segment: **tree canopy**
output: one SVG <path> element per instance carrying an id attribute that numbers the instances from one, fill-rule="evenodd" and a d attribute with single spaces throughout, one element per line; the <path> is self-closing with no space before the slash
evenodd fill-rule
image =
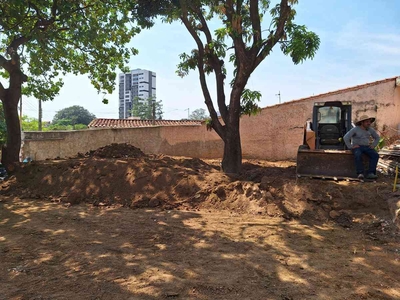
<path id="1" fill-rule="evenodd" d="M 205 109 L 202 108 L 194 110 L 191 114 L 190 113 L 189 119 L 194 120 L 204 120 L 208 118 L 209 118 L 208 114 L 207 114 Z"/>
<path id="2" fill-rule="evenodd" d="M 227 0 L 223 1 L 209 0 L 188 0 L 154 1 L 138 0 L 143 6 L 143 13 L 151 20 L 152 7 L 156 5 L 158 14 L 163 16 L 165 21 L 170 22 L 178 20 L 184 25 L 196 44 L 196 48 L 189 53 L 181 53 L 177 72 L 179 76 L 184 77 L 192 70 L 197 69 L 204 99 L 212 120 L 210 125 L 224 141 L 224 151 L 222 163 L 223 170 L 228 173 L 238 173 L 241 168 L 242 155 L 239 128 L 241 114 L 251 114 L 259 110 L 257 103 L 261 98 L 260 92 L 250 90 L 246 87 L 249 79 L 253 72 L 270 53 L 274 47 L 278 46 L 285 55 L 290 56 L 294 64 L 298 64 L 308 59 L 312 59 L 319 47 L 320 41 L 319 37 L 304 26 L 295 23 L 296 12 L 294 7 L 300 1 L 296 0 L 282 0 L 278 1 L 262 0 Z M 226 65 L 230 63 L 233 67 L 233 78 L 230 82 L 231 91 L 228 100 L 225 94 L 225 82 L 227 75 Z M 214 100 L 206 79 L 208 75 L 215 75 L 216 87 L 216 96 Z M 217 23 L 221 25 L 215 30 L 211 30 Z M 217 115 L 218 110 L 222 119 Z"/>
<path id="3" fill-rule="evenodd" d="M 138 97 L 137 97 L 133 99 L 132 117 L 138 117 L 143 120 L 150 120 L 154 119 L 161 120 L 163 116 L 163 108 L 162 101 L 156 101 L 156 99 L 152 97 L 150 97 L 147 99 L 142 99 Z"/>
<path id="4" fill-rule="evenodd" d="M 68 107 L 61 110 L 57 112 L 53 118 L 52 122 L 53 126 L 54 124 L 65 125 L 74 125 L 81 124 L 88 125 L 92 120 L 96 118 L 96 116 L 88 111 L 88 110 L 81 106 L 76 105 L 74 106 Z"/>
<path id="5" fill-rule="evenodd" d="M 62 80 L 59 75 L 63 75 L 67 73 L 82 74 L 88 74 L 94 86 L 98 91 L 111 93 L 115 85 L 115 68 L 124 68 L 124 64 L 132 53 L 136 54 L 136 50 L 124 46 L 135 35 L 139 32 L 139 28 L 134 26 L 131 21 L 128 6 L 117 0 L 67 1 L 48 0 L 44 1 L 29 1 L 15 0 L 1 3 L 0 10 L 1 45 L 7 49 L 7 56 L 20 61 L 20 71 L 26 75 L 27 84 L 23 93 L 42 100 L 52 100 L 62 86 Z M 9 78 L 6 57 L 0 56 L 1 64 L 4 69 L 3 77 Z"/>
<path id="6" fill-rule="evenodd" d="M 42 127 L 42 131 L 63 130 L 81 130 L 86 129 L 89 127 L 87 125 L 83 124 L 79 124 L 72 125 L 70 120 L 63 119 L 59 122 L 52 124 L 49 123 L 51 122 L 45 122 Z M 39 121 L 37 118 L 26 116 L 28 115 L 23 115 L 22 118 L 22 131 L 39 131 Z"/>
<path id="7" fill-rule="evenodd" d="M 79 74 L 88 74 L 92 84 L 100 93 L 111 93 L 115 86 L 115 70 L 119 68 L 124 70 L 124 64 L 128 62 L 130 55 L 137 53 L 136 49 L 126 47 L 127 43 L 140 31 L 139 25 L 149 26 L 145 19 L 143 23 L 134 12 L 135 1 L 105 0 L 82 0 L 70 1 L 48 0 L 14 0 L 0 2 L 0 47 L 5 50 L 5 54 L 0 54 L 0 76 L 8 81 L 8 87 L 0 83 L 0 98 L 3 103 L 7 125 L 7 145 L 3 152 L 3 159 L 7 160 L 12 163 L 18 160 L 21 137 L 17 109 L 17 105 L 22 93 L 43 100 L 52 100 L 63 85 L 62 76 L 68 73 Z"/>

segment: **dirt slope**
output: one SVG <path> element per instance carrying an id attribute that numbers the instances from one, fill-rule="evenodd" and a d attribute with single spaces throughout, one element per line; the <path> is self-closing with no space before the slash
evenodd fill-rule
<path id="1" fill-rule="evenodd" d="M 10 179 L 2 185 L 2 193 L 6 195 L 17 195 L 23 198 L 34 198 L 76 204 L 84 202 L 102 206 L 121 205 L 134 208 L 145 207 L 160 207 L 166 209 L 208 209 L 225 210 L 271 216 L 281 216 L 288 219 L 293 218 L 316 221 L 337 220 L 344 226 L 351 226 L 352 219 L 368 217 L 371 213 L 376 219 L 389 215 L 385 199 L 390 196 L 392 177 L 382 178 L 376 183 L 340 182 L 301 178 L 296 178 L 294 162 L 245 161 L 242 174 L 235 177 L 230 177 L 220 172 L 218 161 L 160 156 L 148 156 L 135 147 L 125 144 L 114 144 L 72 159 L 29 163 L 22 165 Z"/>
<path id="2" fill-rule="evenodd" d="M 219 171 L 219 161 L 147 155 L 130 145 L 114 144 L 70 159 L 28 163 L 20 166 L 10 178 L 0 184 L 0 299 L 208 299 L 270 299 L 274 300 L 333 299 L 399 299 L 400 234 L 392 222 L 386 200 L 391 197 L 393 178 L 381 176 L 377 183 L 339 182 L 296 178 L 294 162 L 245 161 L 242 174 L 231 178 Z"/>

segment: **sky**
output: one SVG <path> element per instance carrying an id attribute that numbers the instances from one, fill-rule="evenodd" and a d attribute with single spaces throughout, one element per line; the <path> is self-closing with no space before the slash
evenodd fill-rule
<path id="1" fill-rule="evenodd" d="M 313 60 L 308 60 L 298 65 L 294 65 L 290 58 L 281 53 L 279 47 L 275 47 L 272 54 L 265 59 L 252 75 L 247 87 L 261 92 L 262 96 L 259 106 L 264 107 L 323 93 L 400 75 L 400 0 L 299 0 L 295 8 L 297 12 L 296 24 L 306 25 L 308 29 L 318 34 L 321 40 L 321 45 Z M 175 120 L 186 118 L 194 109 L 206 108 L 202 94 L 197 71 L 193 71 L 188 77 L 180 78 L 175 73 L 180 53 L 189 52 L 195 47 L 195 43 L 183 25 L 179 23 L 167 24 L 157 22 L 153 28 L 143 31 L 132 39 L 130 45 L 138 49 L 139 54 L 131 58 L 128 66 L 131 70 L 137 68 L 150 70 L 157 73 L 157 100 L 162 100 L 164 115 L 164 119 Z M 42 104 L 44 121 L 51 121 L 57 111 L 73 105 L 81 105 L 100 118 L 118 118 L 118 81 L 114 93 L 106 96 L 110 103 L 106 105 L 102 103 L 103 95 L 99 95 L 91 85 L 87 75 L 78 76 L 68 75 L 64 77 L 64 85 L 59 95 L 53 100 Z M 38 118 L 38 101 L 33 98 L 23 97 L 23 114 Z M 214 88 L 213 78 L 209 78 L 210 88 Z M 229 79 L 226 84 L 226 94 L 229 95 Z"/>

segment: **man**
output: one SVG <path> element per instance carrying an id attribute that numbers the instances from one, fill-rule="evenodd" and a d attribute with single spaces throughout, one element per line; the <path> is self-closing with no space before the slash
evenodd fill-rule
<path id="1" fill-rule="evenodd" d="M 369 179 L 375 179 L 379 177 L 376 174 L 376 169 L 379 158 L 378 153 L 374 149 L 379 142 L 379 136 L 375 130 L 369 126 L 375 121 L 375 118 L 372 118 L 366 115 L 362 115 L 355 123 L 356 127 L 352 128 L 344 137 L 344 141 L 349 150 L 350 148 L 354 154 L 355 160 L 356 168 L 358 179 L 363 180 L 364 178 L 364 167 L 362 157 L 363 154 L 366 154 L 369 158 L 369 166 L 366 178 Z"/>

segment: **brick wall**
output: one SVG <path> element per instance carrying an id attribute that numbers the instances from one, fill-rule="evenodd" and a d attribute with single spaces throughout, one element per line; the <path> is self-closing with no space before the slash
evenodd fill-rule
<path id="1" fill-rule="evenodd" d="M 400 114 L 400 87 L 396 87 L 394 78 L 346 89 L 264 108 L 259 115 L 249 117 L 244 115 L 241 120 L 241 136 L 243 157 L 273 160 L 286 160 L 295 159 L 298 146 L 303 142 L 303 126 L 306 120 L 311 117 L 313 102 L 336 101 L 353 101 L 353 118 L 358 117 L 363 114 L 369 114 L 377 118 L 377 128 L 389 135 L 399 134 Z M 221 158 L 223 151 L 223 143 L 214 131 L 210 132 L 203 126 L 169 126 L 123 129 L 96 129 L 80 131 L 45 132 L 26 132 L 23 144 L 23 157 L 29 156 L 36 160 L 59 157 L 63 158 L 93 150 L 111 143 L 130 143 L 147 153 L 206 158 Z"/>

